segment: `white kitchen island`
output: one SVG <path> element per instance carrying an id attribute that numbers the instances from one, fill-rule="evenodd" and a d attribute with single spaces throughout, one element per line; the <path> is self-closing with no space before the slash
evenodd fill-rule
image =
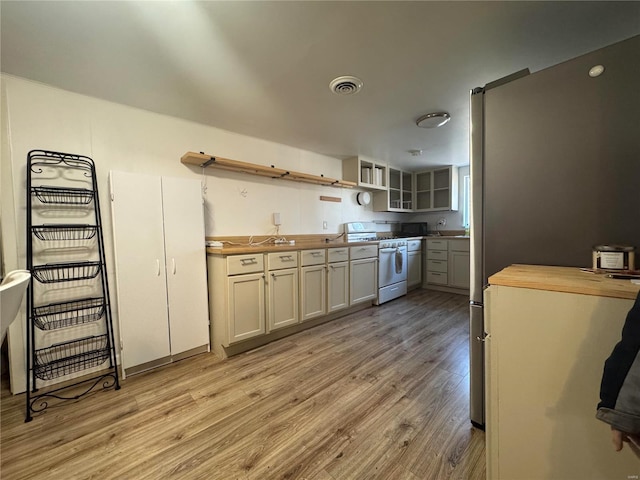
<path id="1" fill-rule="evenodd" d="M 609 426 L 595 418 L 604 363 L 615 345 L 620 339 L 622 326 L 640 288 L 627 280 L 615 280 L 584 272 L 576 268 L 513 265 L 489 278 L 490 287 L 485 291 L 486 329 L 489 335 L 486 341 L 487 479 L 531 479 L 636 479 L 640 473 L 640 462 L 626 445 L 622 452 L 613 451 Z"/>

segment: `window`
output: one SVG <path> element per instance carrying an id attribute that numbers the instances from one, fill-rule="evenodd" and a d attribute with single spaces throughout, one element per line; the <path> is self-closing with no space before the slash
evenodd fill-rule
<path id="1" fill-rule="evenodd" d="M 467 230 L 470 226 L 470 175 L 465 175 L 463 178 L 463 187 L 462 210 L 462 226 Z"/>

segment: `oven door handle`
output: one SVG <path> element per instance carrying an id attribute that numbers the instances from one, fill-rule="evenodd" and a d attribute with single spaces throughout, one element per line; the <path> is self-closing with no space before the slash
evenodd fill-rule
<path id="1" fill-rule="evenodd" d="M 394 247 L 392 248 L 383 248 L 378 251 L 381 253 L 395 253 L 397 249 L 398 248 Z"/>

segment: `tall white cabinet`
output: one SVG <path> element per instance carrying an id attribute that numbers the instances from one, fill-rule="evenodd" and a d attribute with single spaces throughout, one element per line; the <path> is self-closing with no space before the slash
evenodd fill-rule
<path id="1" fill-rule="evenodd" d="M 199 180 L 166 177 L 111 171 L 110 176 L 116 269 L 117 304 L 122 362 L 124 370 L 151 364 L 170 362 L 177 355 L 182 356 L 209 350 L 208 309 L 204 236 L 204 224 Z"/>

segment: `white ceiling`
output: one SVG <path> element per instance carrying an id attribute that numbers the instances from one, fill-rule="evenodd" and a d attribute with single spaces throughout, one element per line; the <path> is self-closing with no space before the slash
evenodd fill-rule
<path id="1" fill-rule="evenodd" d="M 468 91 L 521 69 L 539 70 L 640 33 L 640 2 L 401 2 L 342 1 L 338 2 L 240 2 L 12 1 L 1 0 L 1 71 L 73 91 L 340 158 L 361 154 L 413 169 L 429 165 L 468 164 Z M 328 82 L 340 75 L 356 75 L 365 82 L 360 94 L 339 97 L 329 91 Z M 434 131 L 415 127 L 415 120 L 424 113 L 445 109 L 453 116 L 450 123 Z M 409 149 L 422 149 L 423 156 L 412 157 Z"/>

